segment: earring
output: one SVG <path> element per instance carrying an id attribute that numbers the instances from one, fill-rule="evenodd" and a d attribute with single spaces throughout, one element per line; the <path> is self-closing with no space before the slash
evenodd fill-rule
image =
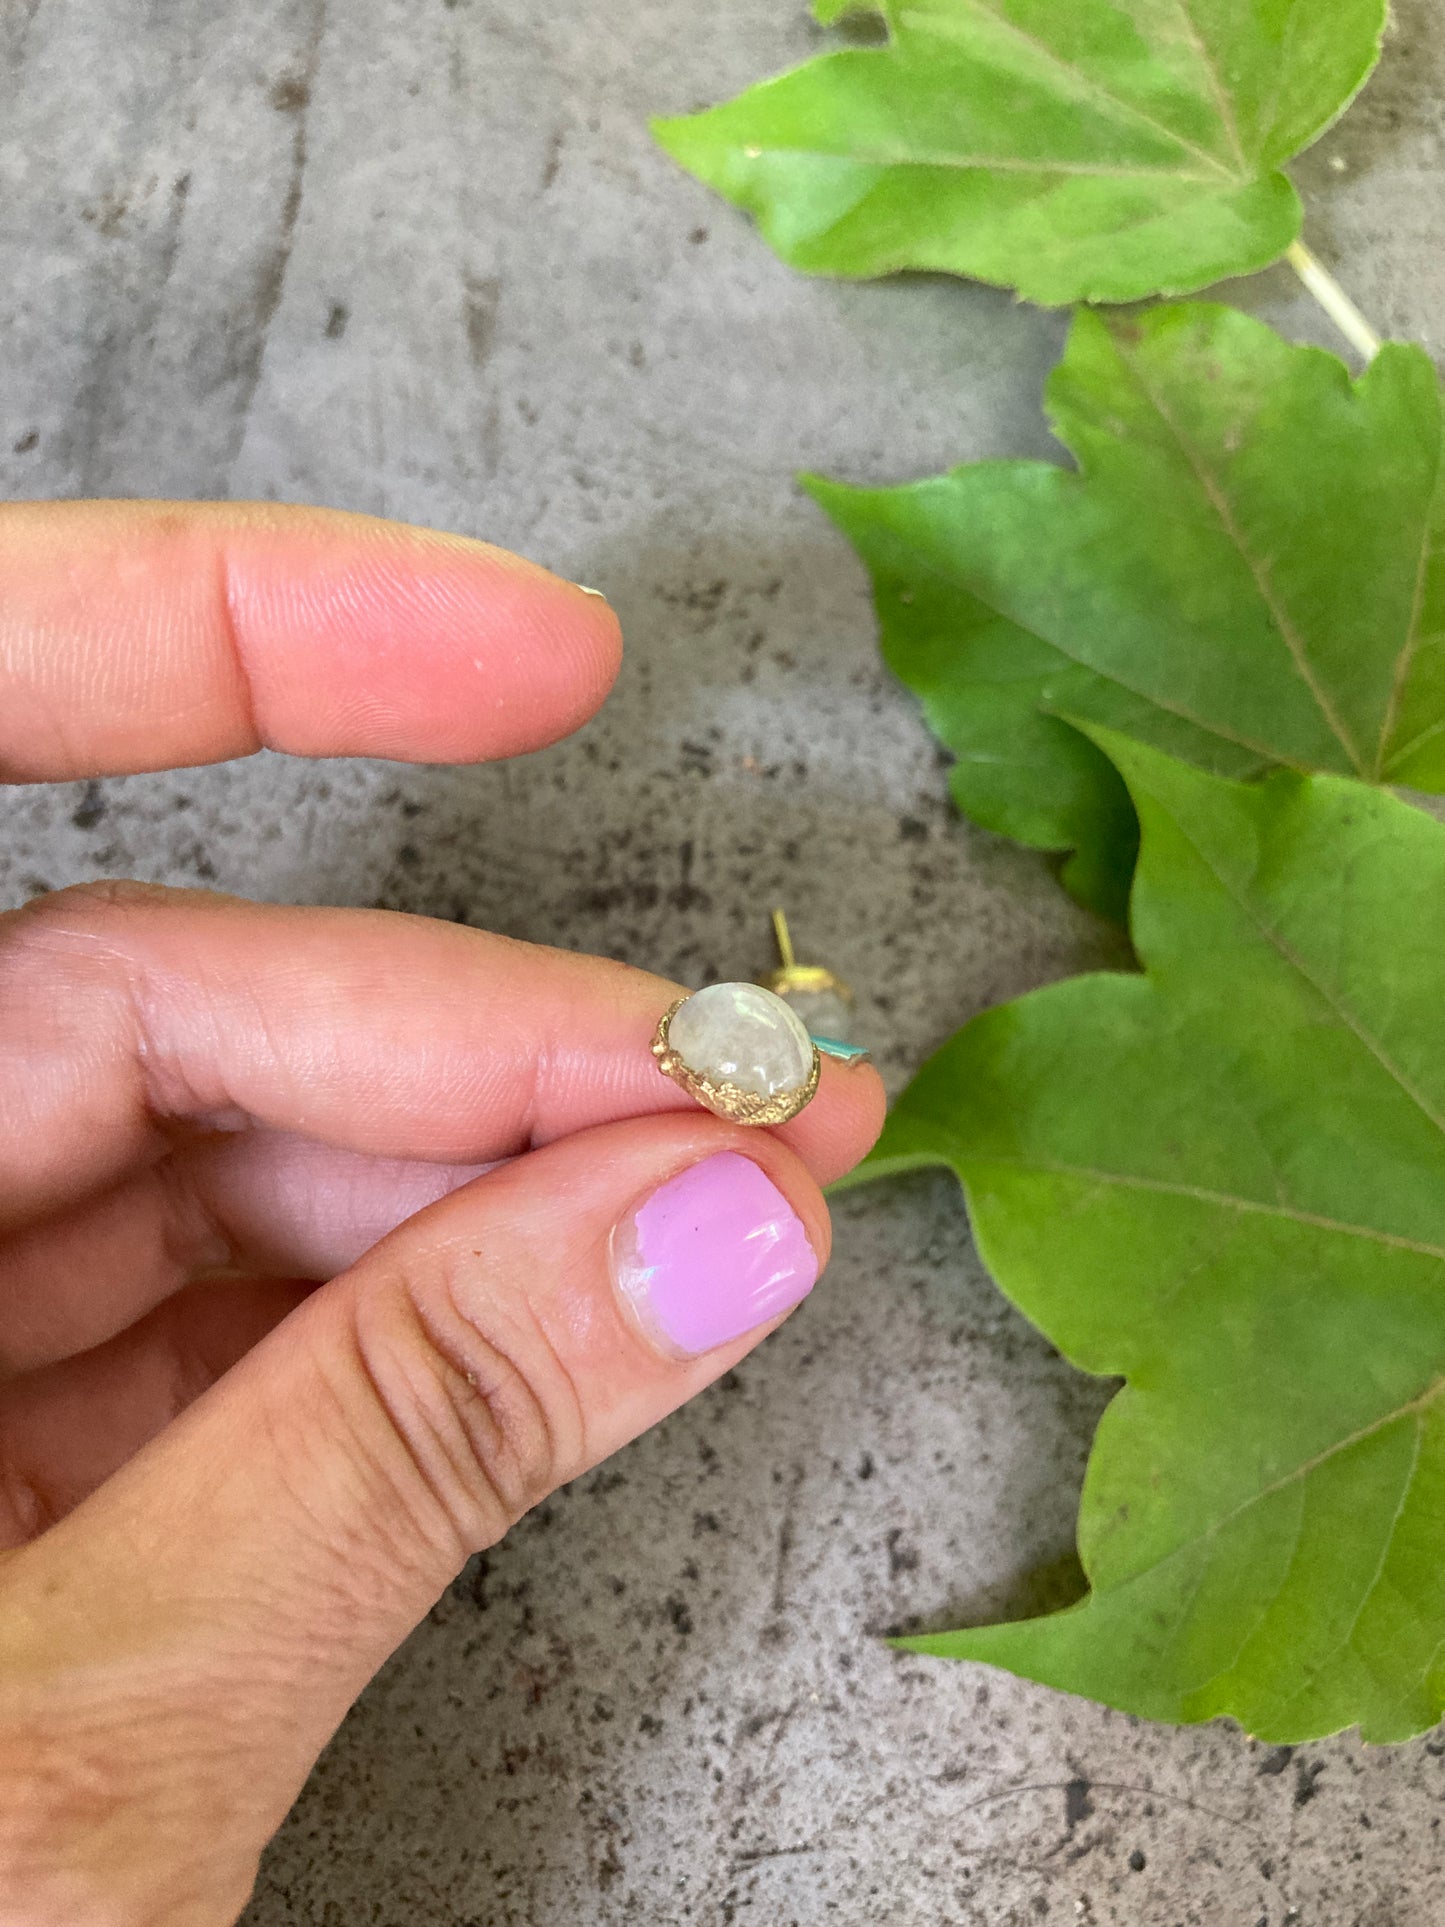
<path id="1" fill-rule="evenodd" d="M 818 965 L 801 965 L 797 962 L 786 915 L 780 907 L 771 913 L 781 966 L 760 980 L 763 986 L 785 1001 L 797 1015 L 822 1053 L 853 1064 L 868 1059 L 869 1051 L 848 1041 L 854 1001 L 852 989 L 832 971 Z"/>
<path id="2" fill-rule="evenodd" d="M 784 912 L 776 910 L 772 917 L 782 965 L 760 984 L 719 982 L 677 1000 L 662 1015 L 650 1048 L 660 1071 L 705 1108 L 738 1124 L 776 1125 L 788 1122 L 811 1102 L 818 1089 L 823 1055 L 852 1066 L 869 1061 L 870 1052 L 845 1040 L 854 994 L 837 975 L 819 966 L 798 965 Z"/>

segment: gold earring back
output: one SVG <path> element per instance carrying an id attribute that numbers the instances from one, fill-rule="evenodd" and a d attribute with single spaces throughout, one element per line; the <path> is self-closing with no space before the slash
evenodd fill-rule
<path id="1" fill-rule="evenodd" d="M 867 1054 L 848 1042 L 854 999 L 853 991 L 841 977 L 823 966 L 798 964 L 786 915 L 780 907 L 772 912 L 772 922 L 781 965 L 759 981 L 793 1008 L 821 1050 L 852 1061 Z M 828 1052 L 828 1045 L 838 1045 L 838 1050 Z"/>

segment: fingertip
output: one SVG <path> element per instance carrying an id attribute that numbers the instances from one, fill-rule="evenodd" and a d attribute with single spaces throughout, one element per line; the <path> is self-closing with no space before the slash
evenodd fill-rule
<path id="1" fill-rule="evenodd" d="M 558 741 L 595 714 L 614 683 L 621 660 L 621 628 L 609 603 L 539 566 L 482 542 L 359 517 L 319 515 L 236 529 L 226 536 L 227 593 L 232 626 L 252 694 L 258 734 L 272 747 L 308 757 L 360 753 L 406 761 L 473 762 L 522 753 Z"/>
<path id="2" fill-rule="evenodd" d="M 825 1058 L 817 1097 L 799 1116 L 777 1133 L 803 1160 L 821 1185 L 832 1184 L 847 1174 L 868 1154 L 881 1133 L 888 1103 L 881 1077 L 871 1063 L 847 1065 Z"/>
<path id="3" fill-rule="evenodd" d="M 550 592 L 562 591 L 556 602 L 551 650 L 541 666 L 552 682 L 543 735 L 528 746 L 539 749 L 571 735 L 601 710 L 616 682 L 623 662 L 624 642 L 619 616 L 602 593 L 538 570 Z"/>

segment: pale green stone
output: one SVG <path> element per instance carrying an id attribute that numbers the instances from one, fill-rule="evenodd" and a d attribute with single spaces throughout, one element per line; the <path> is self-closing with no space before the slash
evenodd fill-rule
<path id="1" fill-rule="evenodd" d="M 707 987 L 688 998 L 671 1021 L 668 1042 L 691 1072 L 714 1082 L 726 1082 L 748 1093 L 766 1098 L 803 1089 L 812 1073 L 813 1044 L 803 1023 L 779 996 L 752 983 L 725 983 Z"/>

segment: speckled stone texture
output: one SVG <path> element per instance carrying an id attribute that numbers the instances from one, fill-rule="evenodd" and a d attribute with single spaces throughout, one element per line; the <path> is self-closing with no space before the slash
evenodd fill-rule
<path id="1" fill-rule="evenodd" d="M 1065 900 L 1042 862 L 957 822 L 915 707 L 879 670 L 863 573 L 789 477 L 803 466 L 860 480 L 904 479 L 971 456 L 1048 451 L 1038 394 L 1065 324 L 992 291 L 919 278 L 869 287 L 805 281 L 648 145 L 645 117 L 714 101 L 822 42 L 799 0 L 651 0 L 555 8 L 509 0 L 8 0 L 0 19 L 0 483 L 9 494 L 140 493 L 309 499 L 487 535 L 608 591 L 627 625 L 630 659 L 613 703 L 573 744 L 484 772 L 262 760 L 213 770 L 3 796 L 2 900 L 100 872 L 206 884 L 280 900 L 388 904 L 632 959 L 692 981 L 749 976 L 773 963 L 762 905 L 787 904 L 800 954 L 839 969 L 859 990 L 858 1027 L 893 1081 L 983 1005 L 1117 955 L 1111 937 Z M 609 1927 L 619 1923 L 984 1927 L 1084 1921 L 1130 1927 L 1424 1927 L 1444 1916 L 1445 1743 L 1368 1752 L 1348 1737 L 1283 1755 L 1229 1729 L 1159 1730 L 979 1669 L 892 1655 L 884 1629 L 1036 1604 L 1066 1589 L 1075 1493 L 1104 1389 L 1075 1375 L 1002 1302 L 978 1268 L 954 1187 L 925 1177 L 844 1200 L 832 1271 L 785 1332 L 688 1412 L 543 1508 L 456 1584 L 348 1720 L 265 1863 L 247 1927 Z M 1386 70 L 1351 117 L 1299 166 L 1315 243 L 1378 324 L 1436 347 L 1445 300 L 1445 18 L 1431 0 L 1403 0 Z M 1284 271 L 1229 293 L 1302 338 L 1330 335 Z"/>

